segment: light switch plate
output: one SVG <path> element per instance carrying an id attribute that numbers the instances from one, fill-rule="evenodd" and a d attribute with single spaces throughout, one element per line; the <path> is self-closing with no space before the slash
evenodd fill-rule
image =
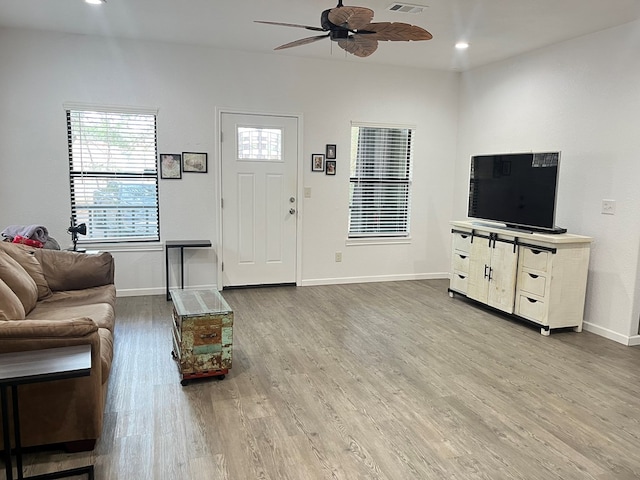
<path id="1" fill-rule="evenodd" d="M 601 212 L 602 214 L 613 215 L 615 214 L 616 206 L 616 201 L 611 199 L 603 199 L 602 202 L 602 208 Z"/>

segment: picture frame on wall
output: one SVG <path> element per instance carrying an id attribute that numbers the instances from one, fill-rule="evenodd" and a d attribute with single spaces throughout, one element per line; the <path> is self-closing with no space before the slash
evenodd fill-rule
<path id="1" fill-rule="evenodd" d="M 326 147 L 326 158 L 329 159 L 336 159 L 336 152 L 337 146 L 334 144 L 327 144 Z"/>
<path id="2" fill-rule="evenodd" d="M 325 155 L 323 154 L 312 154 L 312 159 L 311 157 L 312 165 L 312 171 L 322 172 L 324 169 Z"/>
<path id="3" fill-rule="evenodd" d="M 326 163 L 326 175 L 336 175 L 336 161 L 334 160 L 327 160 Z"/>
<path id="4" fill-rule="evenodd" d="M 182 152 L 182 163 L 184 173 L 190 172 L 195 173 L 207 173 L 208 163 L 208 157 L 207 153 L 193 152 Z"/>
<path id="5" fill-rule="evenodd" d="M 160 154 L 159 157 L 160 171 L 160 175 L 161 179 L 182 179 L 181 158 L 181 154 Z"/>

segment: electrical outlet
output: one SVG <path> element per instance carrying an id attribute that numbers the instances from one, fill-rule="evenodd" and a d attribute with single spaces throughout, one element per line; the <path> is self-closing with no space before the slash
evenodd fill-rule
<path id="1" fill-rule="evenodd" d="M 305 187 L 304 190 L 304 198 L 311 198 L 311 187 Z"/>
<path id="2" fill-rule="evenodd" d="M 616 206 L 616 201 L 611 199 L 603 199 L 602 202 L 602 208 L 601 213 L 604 214 L 613 215 L 615 214 Z"/>
<path id="3" fill-rule="evenodd" d="M 339 251 L 335 253 L 335 262 L 342 262 L 342 252 L 339 252 Z"/>

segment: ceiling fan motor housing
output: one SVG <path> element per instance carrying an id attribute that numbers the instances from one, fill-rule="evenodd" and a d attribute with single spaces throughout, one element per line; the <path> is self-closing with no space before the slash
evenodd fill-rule
<path id="1" fill-rule="evenodd" d="M 343 39 L 348 38 L 350 33 L 349 29 L 339 25 L 332 23 L 329 19 L 329 14 L 331 11 L 331 9 L 323 11 L 321 18 L 321 25 L 324 30 L 330 32 L 330 39 L 336 41 Z"/>

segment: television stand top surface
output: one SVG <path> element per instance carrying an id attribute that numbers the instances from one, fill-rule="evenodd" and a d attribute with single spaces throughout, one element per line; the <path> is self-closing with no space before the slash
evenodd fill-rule
<path id="1" fill-rule="evenodd" d="M 534 231 L 530 228 L 523 227 L 513 228 L 502 223 L 482 222 L 468 219 L 449 222 L 453 228 L 458 228 L 471 233 L 475 230 L 493 232 L 500 234 L 522 238 L 526 238 L 531 241 L 543 241 L 558 244 L 591 242 L 592 238 L 586 236 L 566 233 L 566 229 L 556 227 L 553 231 L 546 230 L 540 231 Z"/>

